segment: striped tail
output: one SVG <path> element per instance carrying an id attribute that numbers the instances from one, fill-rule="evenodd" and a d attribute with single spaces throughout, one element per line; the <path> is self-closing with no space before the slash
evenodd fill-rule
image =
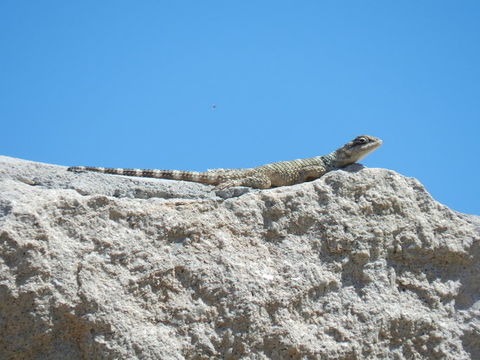
<path id="1" fill-rule="evenodd" d="M 75 167 L 69 167 L 66 171 L 77 172 L 82 172 L 86 171 L 95 172 L 118 175 L 132 176 L 154 178 L 175 180 L 179 180 L 202 183 L 205 184 L 218 185 L 221 181 L 221 177 L 217 174 L 206 172 L 185 171 L 175 170 L 160 170 L 138 169 L 107 168 L 99 167 L 92 167 L 79 166 Z"/>

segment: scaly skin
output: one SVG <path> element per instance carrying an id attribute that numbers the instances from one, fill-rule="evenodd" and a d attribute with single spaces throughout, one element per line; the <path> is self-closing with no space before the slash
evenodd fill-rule
<path id="1" fill-rule="evenodd" d="M 188 181 L 215 185 L 217 190 L 235 186 L 246 186 L 259 189 L 297 184 L 316 179 L 330 171 L 342 168 L 356 162 L 377 148 L 382 144 L 382 140 L 368 135 L 361 135 L 331 153 L 327 155 L 288 161 L 276 162 L 253 168 L 237 169 L 218 169 L 202 172 L 171 170 L 152 170 L 88 167 L 69 167 L 68 171 L 78 172 L 89 171 L 111 174 Z"/>

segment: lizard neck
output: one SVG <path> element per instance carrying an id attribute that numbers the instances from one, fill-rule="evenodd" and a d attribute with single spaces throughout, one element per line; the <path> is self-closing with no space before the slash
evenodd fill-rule
<path id="1" fill-rule="evenodd" d="M 331 171 L 339 168 L 343 166 L 339 166 L 336 155 L 336 153 L 335 151 L 331 153 L 323 156 L 322 155 L 322 160 L 326 169 L 326 171 Z"/>

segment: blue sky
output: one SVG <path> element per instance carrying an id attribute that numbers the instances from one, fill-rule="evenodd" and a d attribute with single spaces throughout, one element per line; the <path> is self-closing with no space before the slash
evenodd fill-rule
<path id="1" fill-rule="evenodd" d="M 480 88 L 480 1 L 224 1 L 122 1 L 42 1 L 2 0 L 0 4 L 0 118 L 2 133 L 0 154 L 52 164 L 196 170 L 249 167 L 271 162 L 326 154 L 360 133 L 381 137 L 385 145 L 362 161 L 365 166 L 386 168 L 420 180 L 435 199 L 462 213 L 480 214 L 479 166 Z"/>

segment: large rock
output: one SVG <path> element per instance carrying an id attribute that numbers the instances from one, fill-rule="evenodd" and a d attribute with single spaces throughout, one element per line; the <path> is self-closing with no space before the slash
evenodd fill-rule
<path id="1" fill-rule="evenodd" d="M 0 157 L 0 359 L 480 359 L 480 242 L 479 217 L 462 215 L 434 201 L 418 181 L 385 169 L 367 169 L 355 164 L 344 171 L 334 171 L 313 182 L 267 190 L 232 189 L 215 194 L 208 185 L 87 173 L 70 173 L 63 167 Z"/>

